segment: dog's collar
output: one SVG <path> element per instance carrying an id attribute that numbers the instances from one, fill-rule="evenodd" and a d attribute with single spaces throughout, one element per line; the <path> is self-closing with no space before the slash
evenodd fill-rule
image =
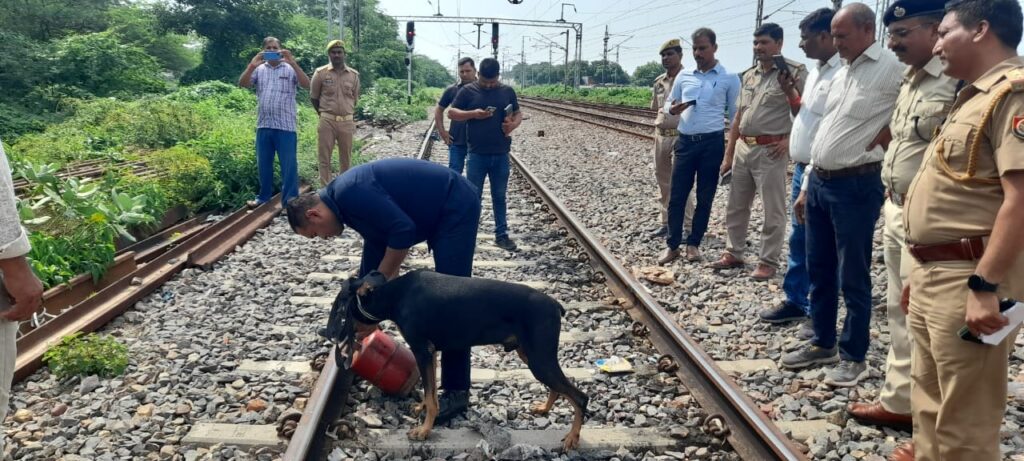
<path id="1" fill-rule="evenodd" d="M 374 322 L 379 322 L 383 320 L 372 315 L 365 310 L 362 305 L 361 301 L 361 297 L 356 293 L 357 308 L 361 315 L 370 320 Z"/>

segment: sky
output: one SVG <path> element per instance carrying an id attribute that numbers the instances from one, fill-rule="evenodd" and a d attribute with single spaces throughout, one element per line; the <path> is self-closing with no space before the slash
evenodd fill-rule
<path id="1" fill-rule="evenodd" d="M 609 36 L 609 61 L 615 61 L 618 44 L 618 63 L 630 74 L 641 64 L 659 60 L 658 47 L 671 37 L 687 39 L 697 27 L 710 27 L 717 33 L 719 48 L 717 57 L 730 73 L 742 71 L 752 64 L 752 33 L 755 26 L 756 0 L 518 0 L 521 4 L 514 5 L 508 0 L 380 0 L 381 11 L 393 16 L 433 16 L 439 12 L 446 17 L 517 19 L 552 21 L 560 19 L 563 3 L 576 4 L 564 7 L 564 20 L 583 23 L 582 59 L 586 61 L 602 60 L 604 32 L 607 25 Z M 454 70 L 458 53 L 478 59 L 491 56 L 490 24 L 485 24 L 480 35 L 481 49 L 477 50 L 477 26 L 470 24 L 427 23 L 419 20 L 416 24 L 415 52 L 433 58 Z M 519 62 L 524 49 L 527 64 L 549 60 L 549 39 L 565 45 L 559 29 L 500 25 L 499 57 L 508 63 Z M 783 54 L 788 58 L 810 64 L 799 47 L 799 20 L 815 9 L 833 5 L 830 0 L 765 0 L 764 13 L 767 17 L 764 22 L 775 22 L 785 29 Z M 688 45 L 684 42 L 684 68 L 693 69 L 694 63 Z M 555 48 L 550 52 L 555 63 L 564 62 L 564 51 Z M 887 0 L 864 0 L 873 9 Z M 401 22 L 396 33 L 404 37 L 405 23 Z M 570 41 L 570 61 L 575 46 L 574 35 Z"/>

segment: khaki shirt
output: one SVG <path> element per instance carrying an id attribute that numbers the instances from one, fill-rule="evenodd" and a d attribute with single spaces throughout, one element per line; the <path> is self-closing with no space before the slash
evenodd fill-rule
<path id="1" fill-rule="evenodd" d="M 779 70 L 774 66 L 766 73 L 759 64 L 743 72 L 740 96 L 738 106 L 743 112 L 739 127 L 741 135 L 748 136 L 789 134 L 792 126 L 792 112 L 786 96 L 778 81 Z M 786 59 L 790 72 L 795 77 L 797 90 L 802 94 L 808 73 L 805 65 Z"/>
<path id="2" fill-rule="evenodd" d="M 675 77 L 668 77 L 667 73 L 663 73 L 656 78 L 653 85 L 652 99 L 650 108 L 657 111 L 657 115 L 655 121 L 656 128 L 663 129 L 676 129 L 678 126 L 680 115 L 672 115 L 664 110 L 664 105 L 671 92 Z"/>
<path id="3" fill-rule="evenodd" d="M 320 111 L 326 113 L 343 116 L 353 114 L 355 105 L 358 99 L 360 88 L 359 73 L 346 65 L 340 72 L 329 64 L 317 68 L 312 77 L 310 89 L 310 99 L 318 99 Z"/>
<path id="4" fill-rule="evenodd" d="M 936 55 L 920 70 L 916 72 L 908 66 L 890 123 L 892 139 L 883 159 L 882 182 L 891 193 L 906 194 L 914 177 L 918 171 L 925 151 L 931 141 L 937 127 L 941 125 L 953 103 L 955 95 L 956 80 L 944 75 L 940 59 Z"/>
<path id="5" fill-rule="evenodd" d="M 931 244 L 953 242 L 966 237 L 987 236 L 992 230 L 1005 194 L 998 179 L 1007 172 L 1024 170 L 1024 65 L 1022 57 L 1014 57 L 995 66 L 974 82 L 961 90 L 946 121 L 927 149 L 920 169 L 911 185 L 904 207 L 904 221 L 908 243 Z M 946 159 L 956 177 L 967 174 L 970 146 L 976 137 L 981 137 L 973 180 L 956 179 L 945 170 L 939 157 Z M 979 131 L 979 126 L 995 97 L 1006 88 L 1015 88 L 996 107 L 986 128 Z"/>

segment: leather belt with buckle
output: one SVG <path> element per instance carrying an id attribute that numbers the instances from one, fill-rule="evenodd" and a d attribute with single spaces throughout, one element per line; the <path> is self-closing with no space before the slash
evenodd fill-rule
<path id="1" fill-rule="evenodd" d="M 786 139 L 788 135 L 767 135 L 749 136 L 741 135 L 741 137 L 747 145 L 765 145 L 775 143 Z"/>
<path id="2" fill-rule="evenodd" d="M 906 194 L 902 194 L 893 192 L 889 192 L 889 200 L 895 205 L 899 207 L 903 207 L 906 199 Z"/>
<path id="3" fill-rule="evenodd" d="M 814 174 L 820 179 L 826 180 L 859 175 L 880 171 L 881 171 L 882 165 L 880 161 L 878 162 L 872 162 L 851 167 L 833 170 L 828 170 L 814 166 Z"/>
<path id="4" fill-rule="evenodd" d="M 354 116 L 350 114 L 348 115 L 336 115 L 324 112 L 322 112 L 319 114 L 321 118 L 325 118 L 330 120 L 339 121 L 352 121 Z"/>
<path id="5" fill-rule="evenodd" d="M 680 133 L 679 138 L 684 141 L 692 143 L 695 143 L 714 138 L 724 139 L 724 129 L 723 131 L 719 131 L 704 133 L 692 134 L 688 134 Z"/>
<path id="6" fill-rule="evenodd" d="M 659 128 L 656 130 L 659 135 L 663 137 L 675 137 L 679 135 L 679 133 L 677 129 L 665 129 Z"/>
<path id="7" fill-rule="evenodd" d="M 920 263 L 943 261 L 973 261 L 982 259 L 984 251 L 986 237 L 971 237 L 969 238 L 963 238 L 958 241 L 938 244 L 908 244 L 908 252 Z"/>

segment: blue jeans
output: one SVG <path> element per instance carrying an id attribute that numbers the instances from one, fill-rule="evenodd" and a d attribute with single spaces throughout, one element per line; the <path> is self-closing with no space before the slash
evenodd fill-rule
<path id="1" fill-rule="evenodd" d="M 805 225 L 798 222 L 796 214 L 791 213 L 791 232 L 788 243 L 789 249 L 787 268 L 783 283 L 783 289 L 786 295 L 786 299 L 789 303 L 802 308 L 806 314 L 810 317 L 810 307 L 808 299 L 809 293 L 809 278 L 807 269 L 805 229 Z M 800 193 L 805 174 L 806 164 L 796 163 L 794 167 L 792 180 L 791 205 L 796 201 Z"/>
<path id="2" fill-rule="evenodd" d="M 483 186 L 485 177 L 489 177 L 490 181 L 495 227 L 495 235 L 498 239 L 508 237 L 506 201 L 506 196 L 510 171 L 509 154 L 477 154 L 469 151 L 466 169 L 466 178 L 477 187 L 479 196 L 482 201 Z"/>
<path id="3" fill-rule="evenodd" d="M 259 181 L 259 192 L 256 200 L 261 203 L 269 201 L 273 194 L 274 176 L 274 156 L 276 151 L 281 168 L 282 188 L 282 205 L 290 199 L 298 195 L 298 180 L 296 152 L 297 148 L 297 136 L 295 132 L 268 128 L 257 128 L 255 144 Z"/>
<path id="4" fill-rule="evenodd" d="M 810 284 L 811 317 L 815 336 L 811 344 L 824 348 L 833 348 L 837 341 L 836 325 L 838 313 L 838 300 L 840 287 L 843 294 L 847 311 L 841 335 L 838 339 L 841 358 L 859 362 L 864 360 L 870 341 L 869 330 L 872 304 L 871 300 L 872 290 L 870 267 L 874 231 L 883 200 L 883 189 L 879 171 L 865 174 L 824 180 L 812 173 L 807 176 L 809 183 L 805 216 L 807 260 Z"/>
<path id="5" fill-rule="evenodd" d="M 668 214 L 668 225 L 667 246 L 672 249 L 678 248 L 682 241 L 682 234 L 686 201 L 696 181 L 696 206 L 693 216 L 691 230 L 686 239 L 686 245 L 699 247 L 708 226 L 712 205 L 719 179 L 719 172 L 724 155 L 724 131 L 705 135 L 698 141 L 694 142 L 686 135 L 680 135 L 675 145 Z"/>
<path id="6" fill-rule="evenodd" d="M 467 145 L 458 145 L 452 144 L 448 146 L 449 156 L 448 167 L 460 174 L 462 174 L 464 169 L 467 153 Z"/>

